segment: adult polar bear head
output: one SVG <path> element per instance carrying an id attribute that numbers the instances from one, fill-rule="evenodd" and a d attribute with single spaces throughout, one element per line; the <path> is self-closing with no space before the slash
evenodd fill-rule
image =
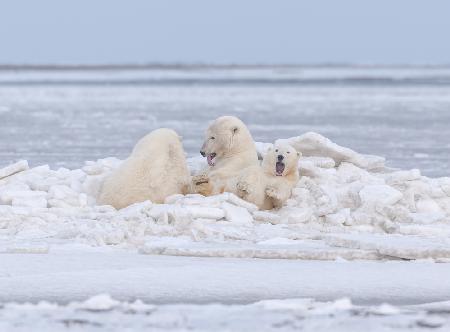
<path id="1" fill-rule="evenodd" d="M 233 179 L 245 168 L 259 165 L 256 147 L 250 132 L 241 120 L 232 116 L 221 116 L 211 123 L 206 132 L 206 137 L 200 152 L 207 159 L 209 167 L 201 174 L 197 175 L 192 178 L 192 192 L 198 193 L 207 196 L 221 193 L 225 191 L 235 193 L 235 186 L 232 185 Z"/>
<path id="2" fill-rule="evenodd" d="M 284 143 L 276 143 L 273 147 L 272 146 L 264 157 L 262 164 L 263 169 L 265 173 L 274 176 L 287 176 L 294 173 L 298 173 L 298 163 L 301 153 L 296 150 L 291 145 Z"/>
<path id="3" fill-rule="evenodd" d="M 213 121 L 208 128 L 206 132 L 206 137 L 200 152 L 202 156 L 206 157 L 209 166 L 219 168 L 222 164 L 238 157 L 242 164 L 250 164 L 257 163 L 258 159 L 255 144 L 249 131 L 245 124 L 239 119 L 233 116 L 222 116 Z"/>
<path id="4" fill-rule="evenodd" d="M 155 203 L 163 203 L 166 197 L 175 194 L 186 194 L 190 180 L 190 176 L 180 138 L 174 130 L 164 128 L 160 128 L 150 133 L 141 139 L 134 148 L 130 156 L 125 160 L 121 166 L 110 174 L 105 180 L 100 191 L 98 199 L 98 203 L 111 205 L 118 209 L 123 208 L 132 204 L 144 201 L 149 200 Z"/>

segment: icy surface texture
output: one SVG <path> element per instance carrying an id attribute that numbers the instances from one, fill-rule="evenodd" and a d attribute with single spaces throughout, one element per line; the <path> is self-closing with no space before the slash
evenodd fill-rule
<path id="1" fill-rule="evenodd" d="M 384 167 L 383 158 L 363 155 L 338 145 L 315 133 L 308 133 L 288 140 L 305 155 L 299 162 L 301 178 L 286 206 L 279 210 L 263 211 L 229 193 L 210 197 L 194 195 L 168 197 L 165 204 L 139 203 L 118 211 L 109 206 L 96 206 L 95 197 L 102 179 L 120 164 L 120 160 L 112 158 L 86 163 L 83 168 L 72 170 L 61 168 L 55 171 L 46 166 L 41 166 L 30 169 L 23 167 L 10 176 L 0 180 L 0 252 L 43 252 L 60 242 L 86 243 L 94 246 L 115 245 L 125 248 L 137 248 L 141 253 L 169 255 L 303 259 L 422 259 L 429 258 L 441 261 L 450 260 L 450 178 L 430 178 L 422 176 L 418 170 L 394 170 Z M 204 165 L 202 159 L 193 158 L 188 161 L 193 172 Z M 259 143 L 256 147 L 263 155 L 268 145 Z M 0 171 L 6 174 L 16 168 L 8 166 Z"/>
<path id="2" fill-rule="evenodd" d="M 144 330 L 159 331 L 307 331 L 326 331 L 347 332 L 367 330 L 372 331 L 405 331 L 418 330 L 422 331 L 435 330 L 444 331 L 450 329 L 450 319 L 449 314 L 450 302 L 435 303 L 419 306 L 394 306 L 387 304 L 375 306 L 357 306 L 345 298 L 330 302 L 320 302 L 309 299 L 269 300 L 246 305 L 228 305 L 218 304 L 196 305 L 189 304 L 167 305 L 154 305 L 137 300 L 133 302 L 119 302 L 105 293 L 90 298 L 83 302 L 74 302 L 64 305 L 48 302 L 40 302 L 36 304 L 26 304 L 6 303 L 0 309 L 0 330 L 5 331 L 80 331 Z"/>
<path id="3" fill-rule="evenodd" d="M 95 160 L 108 156 L 126 157 L 138 139 L 156 128 L 165 127 L 175 129 L 184 139 L 183 143 L 190 156 L 199 155 L 205 129 L 210 121 L 225 114 L 238 116 L 248 125 L 256 141 L 269 142 L 311 131 L 318 132 L 339 144 L 369 154 L 385 156 L 389 166 L 405 169 L 418 168 L 427 176 L 448 176 L 450 167 L 448 131 L 450 120 L 450 69 L 443 67 L 334 67 L 301 66 L 297 67 L 212 68 L 208 67 L 125 70 L 9 70 L 0 71 L 0 164 L 5 165 L 21 159 L 27 159 L 32 167 L 45 163 L 53 167 L 80 168 L 84 160 Z"/>

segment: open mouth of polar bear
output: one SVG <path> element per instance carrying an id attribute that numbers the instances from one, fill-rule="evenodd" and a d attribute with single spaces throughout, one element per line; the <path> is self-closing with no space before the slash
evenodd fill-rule
<path id="1" fill-rule="evenodd" d="M 284 163 L 279 161 L 280 162 L 276 162 L 276 168 L 275 166 L 276 175 L 278 176 L 282 176 L 285 169 L 285 165 Z"/>
<path id="2" fill-rule="evenodd" d="M 207 157 L 207 161 L 209 166 L 213 166 L 215 165 L 215 161 L 216 153 L 210 153 L 212 154 L 208 154 Z"/>

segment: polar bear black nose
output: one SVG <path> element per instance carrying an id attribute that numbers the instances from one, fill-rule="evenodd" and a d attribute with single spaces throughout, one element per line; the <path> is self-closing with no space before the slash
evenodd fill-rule
<path id="1" fill-rule="evenodd" d="M 204 151 L 200 151 L 200 153 L 204 158 L 206 155 L 206 153 Z"/>
<path id="2" fill-rule="evenodd" d="M 284 156 L 282 155 L 278 155 L 277 159 L 278 157 L 278 161 L 282 161 L 284 158 Z"/>

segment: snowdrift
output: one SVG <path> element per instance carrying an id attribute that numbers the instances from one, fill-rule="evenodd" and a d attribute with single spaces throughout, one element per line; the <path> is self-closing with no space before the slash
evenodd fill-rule
<path id="1" fill-rule="evenodd" d="M 168 198 L 164 204 L 154 204 L 148 201 L 117 211 L 113 207 L 96 205 L 95 196 L 102 179 L 120 164 L 121 160 L 110 158 L 85 163 L 83 168 L 73 170 L 65 169 L 51 170 L 47 165 L 30 169 L 25 161 L 0 169 L 0 252 L 28 252 L 45 253 L 61 243 L 82 243 L 97 246 L 112 245 L 122 248 L 136 249 L 143 254 L 219 257 L 242 257 L 333 260 L 338 259 L 433 259 L 437 261 L 448 261 L 450 257 L 450 178 L 428 178 L 421 175 L 419 170 L 397 170 L 388 168 L 381 157 L 360 154 L 336 144 L 315 132 L 287 139 L 304 156 L 299 163 L 301 179 L 285 207 L 279 210 L 260 211 L 253 205 L 227 193 L 211 197 L 196 195 L 176 195 Z M 192 175 L 207 165 L 201 156 L 187 159 Z M 263 155 L 271 144 L 257 143 L 259 154 Z"/>

